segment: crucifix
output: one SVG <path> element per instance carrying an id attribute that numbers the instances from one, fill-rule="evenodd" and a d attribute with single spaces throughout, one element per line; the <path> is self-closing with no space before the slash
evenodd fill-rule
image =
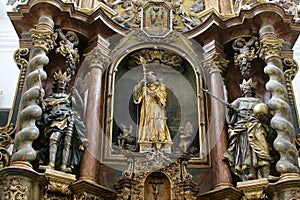
<path id="1" fill-rule="evenodd" d="M 154 193 L 154 199 L 156 200 L 158 199 L 159 189 L 160 185 L 164 183 L 162 181 L 161 183 L 158 179 L 158 176 L 156 175 L 152 175 L 152 179 L 154 180 L 148 183 L 152 184 L 153 190 L 154 190 L 153 195 Z"/>

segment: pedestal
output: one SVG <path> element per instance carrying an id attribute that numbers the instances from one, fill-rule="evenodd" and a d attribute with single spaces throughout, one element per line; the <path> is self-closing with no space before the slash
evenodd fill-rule
<path id="1" fill-rule="evenodd" d="M 271 183 L 265 188 L 266 193 L 270 200 L 289 199 L 300 199 L 300 179 L 299 174 L 291 173 L 287 174 L 284 174 L 284 175 L 280 177 L 279 181 L 275 183 Z"/>
<path id="2" fill-rule="evenodd" d="M 236 187 L 244 193 L 244 195 L 243 199 L 248 200 L 252 200 L 263 199 L 264 194 L 264 190 L 267 186 L 269 183 L 267 179 L 265 178 L 261 178 L 263 179 L 249 180 L 251 181 L 238 182 Z"/>
<path id="3" fill-rule="evenodd" d="M 144 142 L 139 142 L 140 152 L 140 153 L 149 152 L 153 150 L 154 149 L 161 150 L 162 152 L 171 153 L 171 147 L 173 143 L 174 142 L 148 142 L 142 141 Z"/>
<path id="4" fill-rule="evenodd" d="M 49 183 L 45 193 L 44 199 L 58 199 L 67 200 L 72 199 L 72 193 L 69 187 L 70 185 L 71 184 L 76 181 L 75 175 L 71 174 L 68 174 L 63 172 L 50 169 L 46 169 L 45 174 L 49 181 Z"/>
<path id="5" fill-rule="evenodd" d="M 71 185 L 70 187 L 74 195 L 74 199 L 86 200 L 90 199 L 97 200 L 101 200 L 103 199 L 108 200 L 112 200 L 116 199 L 116 193 L 110 189 L 100 185 L 93 181 L 81 180 L 79 180 Z"/>
<path id="6" fill-rule="evenodd" d="M 46 177 L 42 174 L 38 173 L 30 168 L 11 166 L 13 167 L 6 167 L 2 169 L 0 173 L 1 185 L 0 189 L 1 199 L 37 199 L 43 199 L 43 190 L 47 183 Z"/>
<path id="7" fill-rule="evenodd" d="M 225 184 L 223 185 L 218 185 L 215 189 L 205 193 L 198 195 L 198 199 L 213 200 L 240 200 L 242 196 L 242 192 L 239 190 L 235 188 L 230 184 Z"/>

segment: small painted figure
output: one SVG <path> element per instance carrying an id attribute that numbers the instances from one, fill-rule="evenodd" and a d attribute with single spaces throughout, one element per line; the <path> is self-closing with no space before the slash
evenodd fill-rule
<path id="1" fill-rule="evenodd" d="M 117 138 L 118 140 L 118 146 L 121 148 L 128 149 L 128 147 L 127 146 L 132 144 L 134 140 L 134 139 L 132 131 L 132 126 L 131 124 L 128 131 L 127 127 L 123 124 L 121 124 L 120 127 L 122 132 L 120 134 Z"/>
<path id="2" fill-rule="evenodd" d="M 71 99 L 70 95 L 66 93 L 67 85 L 71 78 L 66 73 L 62 73 L 60 69 L 59 72 L 55 72 L 54 77 L 53 91 L 46 99 L 40 98 L 43 113 L 41 119 L 38 120 L 38 124 L 44 127 L 45 138 L 44 142 L 39 150 L 39 154 L 41 161 L 40 169 L 47 169 L 47 168 L 59 170 L 66 172 L 71 172 L 73 167 L 79 164 L 84 149 L 88 144 L 86 136 L 86 130 L 83 121 L 77 111 L 71 107 Z"/>
<path id="3" fill-rule="evenodd" d="M 251 78 L 247 81 L 243 80 L 243 82 L 240 86 L 242 97 L 237 99 L 230 104 L 231 105 L 226 115 L 226 120 L 228 124 L 229 140 L 229 146 L 224 155 L 224 159 L 228 162 L 233 173 L 240 177 L 242 181 L 260 178 L 267 178 L 270 174 L 270 162 L 272 159 L 270 156 L 270 148 L 267 139 L 269 133 L 271 133 L 271 129 L 269 126 L 269 113 L 268 106 L 259 99 L 255 97 L 255 87 L 256 83 L 253 83 Z"/>
<path id="4" fill-rule="evenodd" d="M 185 126 L 186 127 L 181 127 L 179 128 L 180 138 L 179 148 L 185 153 L 187 153 L 187 151 L 191 142 L 191 138 L 193 134 L 193 127 L 191 123 L 189 122 L 187 122 Z"/>

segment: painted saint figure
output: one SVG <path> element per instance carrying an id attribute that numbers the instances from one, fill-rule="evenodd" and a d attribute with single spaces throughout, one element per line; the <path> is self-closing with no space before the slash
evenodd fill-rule
<path id="1" fill-rule="evenodd" d="M 240 177 L 243 181 L 260 178 L 270 178 L 270 163 L 271 159 L 269 151 L 269 146 L 267 140 L 268 134 L 272 131 L 269 125 L 269 113 L 268 106 L 259 99 L 255 97 L 255 85 L 250 78 L 248 81 L 243 80 L 243 82 L 240 86 L 242 97 L 237 99 L 231 103 L 231 106 L 226 115 L 226 120 L 229 127 L 229 146 L 224 155 L 224 159 L 228 162 L 233 173 Z"/>
<path id="2" fill-rule="evenodd" d="M 169 130 L 167 126 L 165 114 L 165 110 L 167 103 L 167 90 L 165 85 L 161 81 L 157 79 L 157 75 L 153 71 L 149 71 L 146 75 L 146 79 L 141 80 L 135 87 L 133 93 L 134 104 L 141 104 L 141 108 L 139 122 L 139 131 L 138 142 L 146 142 L 148 141 L 155 142 L 159 141 L 164 142 L 172 142 Z"/>

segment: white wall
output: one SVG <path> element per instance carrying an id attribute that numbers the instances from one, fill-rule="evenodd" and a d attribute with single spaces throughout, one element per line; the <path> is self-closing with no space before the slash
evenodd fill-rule
<path id="1" fill-rule="evenodd" d="M 11 108 L 16 89 L 18 76 L 19 76 L 19 70 L 13 59 L 13 54 L 15 50 L 19 48 L 17 35 L 6 13 L 4 5 L 3 0 L 0 3 L 0 90 L 4 92 L 0 96 L 0 109 L 9 109 Z"/>

